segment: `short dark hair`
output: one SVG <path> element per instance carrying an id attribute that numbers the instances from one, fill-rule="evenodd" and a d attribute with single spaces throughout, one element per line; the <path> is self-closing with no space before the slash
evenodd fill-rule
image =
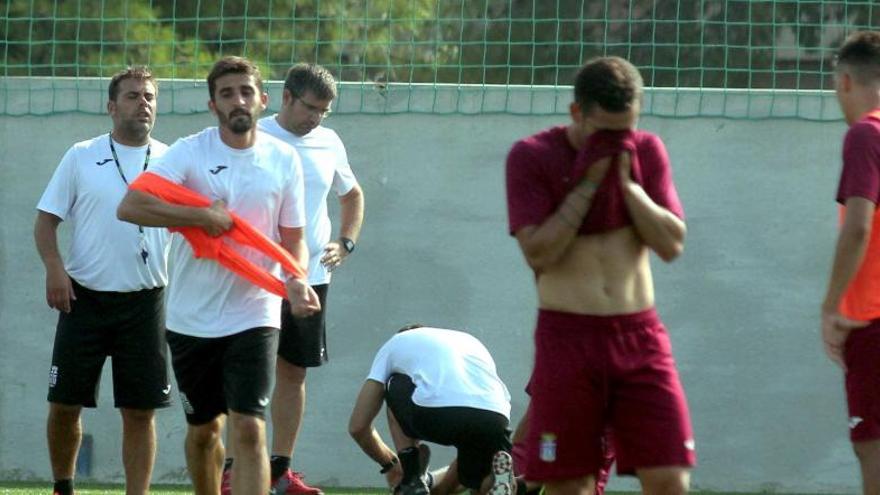
<path id="1" fill-rule="evenodd" d="M 134 79 L 153 82 L 154 87 L 158 89 L 158 81 L 149 69 L 145 66 L 131 66 L 114 74 L 111 79 L 108 89 L 108 97 L 110 101 L 116 101 L 118 96 L 120 83 L 127 79 Z"/>
<path id="2" fill-rule="evenodd" d="M 406 331 L 415 329 L 425 327 L 425 325 L 420 323 L 409 323 L 400 328 L 396 333 L 401 333 Z"/>
<path id="3" fill-rule="evenodd" d="M 853 76 L 859 84 L 870 84 L 880 81 L 880 32 L 874 31 L 858 31 L 847 37 L 836 54 L 836 63 L 837 67 L 844 65 L 853 69 Z"/>
<path id="4" fill-rule="evenodd" d="M 252 62 L 246 58 L 235 56 L 227 56 L 222 58 L 215 63 L 207 77 L 207 81 L 211 101 L 215 99 L 216 80 L 229 73 L 242 74 L 253 76 L 257 84 L 258 88 L 261 92 L 263 88 L 261 74 L 259 68 Z"/>
<path id="5" fill-rule="evenodd" d="M 331 100 L 336 98 L 337 94 L 336 81 L 330 72 L 322 66 L 311 64 L 301 63 L 293 66 L 288 70 L 283 87 L 288 90 L 293 96 L 301 96 L 307 91 L 311 91 L 319 100 Z"/>
<path id="6" fill-rule="evenodd" d="M 617 113 L 629 110 L 642 96 L 643 80 L 637 68 L 623 58 L 611 56 L 595 58 L 588 61 L 580 68 L 575 78 L 574 89 L 575 102 L 579 104 L 583 112 L 588 112 L 597 105 L 607 112 Z"/>

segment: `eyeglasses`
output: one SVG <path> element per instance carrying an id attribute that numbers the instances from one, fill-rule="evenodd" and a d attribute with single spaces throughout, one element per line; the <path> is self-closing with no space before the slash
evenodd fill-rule
<path id="1" fill-rule="evenodd" d="M 332 109 L 328 107 L 324 108 L 311 104 L 303 99 L 303 98 L 298 96 L 294 96 L 294 98 L 300 101 L 307 109 L 311 114 L 324 118 L 328 116 L 332 113 Z"/>

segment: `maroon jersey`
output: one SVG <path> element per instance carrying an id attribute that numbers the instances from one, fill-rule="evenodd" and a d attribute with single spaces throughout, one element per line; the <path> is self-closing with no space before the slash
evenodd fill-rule
<path id="1" fill-rule="evenodd" d="M 843 165 L 836 198 L 839 203 L 845 204 L 846 200 L 852 197 L 860 197 L 868 199 L 876 204 L 880 203 L 880 121 L 875 117 L 866 117 L 853 124 L 846 133 L 843 145 Z"/>
<path id="2" fill-rule="evenodd" d="M 603 157 L 612 156 L 612 165 L 597 189 L 590 209 L 578 231 L 579 235 L 599 233 L 629 225 L 633 222 L 624 203 L 616 156 L 622 151 L 631 151 L 632 175 L 634 180 L 641 185 L 652 200 L 682 219 L 684 214 L 672 180 L 668 156 L 662 141 L 656 135 L 643 131 L 599 131 L 592 133 L 581 150 L 575 150 L 569 143 L 564 126 L 557 126 L 543 131 L 516 142 L 507 157 L 506 174 L 509 230 L 512 235 L 522 227 L 541 224 L 554 213 L 569 192 L 584 176 L 589 167 Z"/>

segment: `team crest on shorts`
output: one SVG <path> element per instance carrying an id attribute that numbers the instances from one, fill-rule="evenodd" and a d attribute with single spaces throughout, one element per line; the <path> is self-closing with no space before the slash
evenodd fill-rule
<path id="1" fill-rule="evenodd" d="M 541 461 L 548 462 L 554 462 L 556 459 L 556 450 L 557 448 L 556 435 L 552 433 L 543 433 L 541 437 L 539 457 Z"/>
<path id="2" fill-rule="evenodd" d="M 49 376 L 49 381 L 48 379 L 49 387 L 51 388 L 56 386 L 58 377 L 58 367 L 54 365 L 50 367 Z"/>

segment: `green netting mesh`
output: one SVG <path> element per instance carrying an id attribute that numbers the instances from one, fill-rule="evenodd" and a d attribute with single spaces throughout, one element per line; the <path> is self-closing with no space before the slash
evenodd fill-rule
<path id="1" fill-rule="evenodd" d="M 218 55 L 243 55 L 259 63 L 268 79 L 281 79 L 291 63 L 306 61 L 326 66 L 344 83 L 336 111 L 374 113 L 419 112 L 548 114 L 566 112 L 573 71 L 586 59 L 598 55 L 623 55 L 642 69 L 649 91 L 645 107 L 647 114 L 679 116 L 838 118 L 839 114 L 826 90 L 831 88 L 831 57 L 845 35 L 855 30 L 880 27 L 880 7 L 870 0 L 823 1 L 811 0 L 311 0 L 0 0 L 0 115 L 43 114 L 68 111 L 102 112 L 106 77 L 128 64 L 145 64 L 172 83 L 163 85 L 162 112 L 186 113 L 206 110 L 182 104 L 182 92 L 203 88 L 203 78 Z"/>

